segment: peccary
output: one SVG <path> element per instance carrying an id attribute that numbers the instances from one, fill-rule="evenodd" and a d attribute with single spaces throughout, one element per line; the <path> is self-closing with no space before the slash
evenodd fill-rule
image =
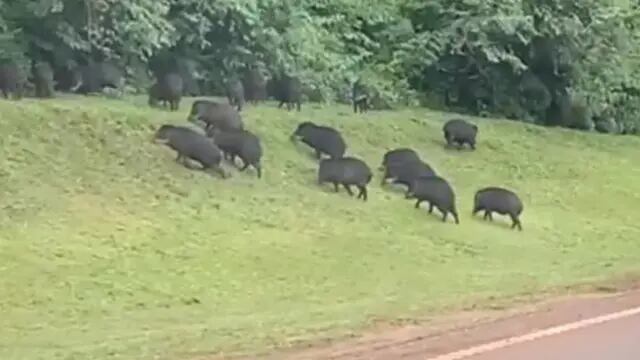
<path id="1" fill-rule="evenodd" d="M 199 83 L 199 79 L 201 79 L 199 72 L 200 65 L 194 60 L 187 58 L 180 57 L 175 59 L 175 67 L 176 71 L 180 74 L 183 80 L 184 85 L 183 90 L 183 95 L 192 96 L 198 96 L 203 92 Z"/>
<path id="2" fill-rule="evenodd" d="M 380 169 L 381 170 L 393 163 L 397 163 L 413 161 L 420 161 L 419 156 L 415 150 L 407 148 L 399 148 L 388 151 L 384 154 L 382 163 Z"/>
<path id="3" fill-rule="evenodd" d="M 68 59 L 64 64 L 56 68 L 54 75 L 55 90 L 61 91 L 65 91 L 76 92 L 82 84 L 82 75 L 77 63 L 72 59 Z"/>
<path id="4" fill-rule="evenodd" d="M 251 165 L 257 172 L 258 178 L 261 178 L 261 158 L 263 153 L 261 143 L 258 137 L 254 134 L 246 130 L 235 130 L 233 131 L 213 131 L 208 134 L 213 137 L 215 143 L 223 152 L 226 158 L 235 163 L 236 156 L 240 157 L 243 163 L 239 171 L 244 171 Z"/>
<path id="5" fill-rule="evenodd" d="M 239 130 L 245 129 L 240 115 L 234 107 L 227 103 L 219 103 L 207 100 L 198 100 L 193 103 L 188 119 L 191 122 L 201 122 L 205 124 L 205 130 L 209 131 L 214 128 L 224 131 Z"/>
<path id="6" fill-rule="evenodd" d="M 176 162 L 181 163 L 187 167 L 186 159 L 191 159 L 201 164 L 203 170 L 213 170 L 225 178 L 229 177 L 226 171 L 221 167 L 222 153 L 212 140 L 201 134 L 193 130 L 186 127 L 170 125 L 162 125 L 156 132 L 154 138 L 154 142 L 164 144 L 177 152 Z"/>
<path id="7" fill-rule="evenodd" d="M 35 93 L 36 97 L 43 98 L 50 98 L 54 96 L 54 76 L 53 71 L 50 65 L 46 62 L 38 62 L 33 65 L 32 74 L 35 87 Z"/>
<path id="8" fill-rule="evenodd" d="M 343 157 L 345 158 L 324 159 L 320 161 L 318 173 L 318 184 L 321 185 L 327 182 L 332 182 L 337 193 L 339 190 L 339 185 L 343 186 L 351 196 L 354 196 L 350 186 L 355 185 L 359 190 L 358 199 L 365 201 L 368 199 L 367 186 L 372 178 L 372 172 L 366 163 L 359 159 L 351 157 Z"/>
<path id="9" fill-rule="evenodd" d="M 369 95 L 368 91 L 365 87 L 360 80 L 353 83 L 352 90 L 352 98 L 354 114 L 359 112 L 363 113 L 369 110 Z"/>
<path id="10" fill-rule="evenodd" d="M 434 206 L 443 214 L 442 221 L 445 222 L 449 213 L 453 215 L 456 224 L 460 224 L 455 204 L 455 195 L 453 190 L 449 183 L 444 179 L 438 176 L 428 176 L 426 177 L 420 177 L 414 180 L 411 185 L 409 190 L 406 195 L 407 199 L 415 198 L 417 201 L 414 208 L 419 208 L 421 203 L 425 201 L 429 203 L 429 213 L 432 213 Z"/>
<path id="11" fill-rule="evenodd" d="M 464 144 L 468 144 L 471 148 L 475 150 L 476 138 L 478 131 L 478 127 L 474 124 L 469 123 L 462 119 L 451 119 L 443 127 L 443 131 L 447 146 L 452 146 L 455 142 L 460 150 Z"/>
<path id="12" fill-rule="evenodd" d="M 311 122 L 302 122 L 291 136 L 292 141 L 298 138 L 304 143 L 314 149 L 317 158 L 321 160 L 322 154 L 326 154 L 333 158 L 342 158 L 346 150 L 346 145 L 341 133 L 331 127 L 321 126 L 317 125 Z"/>
<path id="13" fill-rule="evenodd" d="M 244 105 L 245 101 L 245 91 L 242 82 L 236 79 L 231 79 L 233 80 L 229 81 L 226 87 L 226 94 L 229 102 L 232 106 L 236 106 L 237 111 L 241 111 Z"/>
<path id="14" fill-rule="evenodd" d="M 187 56 L 173 50 L 163 50 L 151 57 L 148 62 L 149 68 L 156 78 L 160 78 L 163 74 L 174 73 L 179 74 L 183 81 L 183 96 L 197 96 L 201 94 L 199 80 L 199 76 L 198 72 L 199 64 Z"/>
<path id="15" fill-rule="evenodd" d="M 398 162 L 394 162 L 386 166 L 381 185 L 384 185 L 390 178 L 394 184 L 405 185 L 409 189 L 414 180 L 420 177 L 435 176 L 436 174 L 434 170 L 426 163 L 420 160 L 415 161 Z"/>
<path id="16" fill-rule="evenodd" d="M 0 89 L 7 100 L 10 96 L 16 99 L 20 99 L 22 96 L 24 81 L 23 75 L 21 70 L 15 63 L 11 62 L 0 64 Z"/>
<path id="17" fill-rule="evenodd" d="M 243 86 L 245 91 L 246 99 L 251 102 L 255 103 L 266 100 L 267 96 L 266 85 L 266 81 L 264 77 L 261 72 L 257 69 L 248 69 L 245 73 L 243 80 Z"/>
<path id="18" fill-rule="evenodd" d="M 516 227 L 522 232 L 522 227 L 519 217 L 523 210 L 523 205 L 519 197 L 513 191 L 498 187 L 487 187 L 476 192 L 474 199 L 473 215 L 477 214 L 480 211 L 484 211 L 484 219 L 493 221 L 492 213 L 494 212 L 504 215 L 509 215 L 512 221 L 512 229 Z"/>
<path id="19" fill-rule="evenodd" d="M 296 77 L 292 77 L 285 74 L 283 77 L 270 80 L 267 86 L 270 93 L 279 103 L 278 108 L 281 108 L 286 102 L 289 112 L 295 104 L 298 111 L 301 111 L 302 89 L 302 82 Z"/>
<path id="20" fill-rule="evenodd" d="M 84 94 L 100 92 L 105 88 L 121 89 L 124 84 L 124 75 L 121 69 L 112 63 L 106 62 L 90 62 L 90 63 L 80 68 L 81 76 L 81 84 L 78 89 L 80 93 Z"/>
<path id="21" fill-rule="evenodd" d="M 170 110 L 174 111 L 178 110 L 183 91 L 183 80 L 179 74 L 170 73 L 163 76 L 154 84 L 153 84 L 149 90 L 149 98 L 148 102 L 150 106 L 157 106 L 159 102 L 163 102 L 164 106 L 168 102 L 170 106 Z"/>

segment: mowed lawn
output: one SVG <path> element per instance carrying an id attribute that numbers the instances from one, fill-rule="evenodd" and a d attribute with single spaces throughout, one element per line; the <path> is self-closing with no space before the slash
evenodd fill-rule
<path id="1" fill-rule="evenodd" d="M 163 122 L 183 123 L 192 101 L 185 101 L 178 113 L 148 109 L 144 99 L 122 100 L 62 96 L 53 100 L 0 101 L 0 360 L 137 359 L 187 359 L 206 352 L 251 352 L 361 330 L 374 320 L 392 320 L 425 314 L 494 297 L 501 298 L 640 270 L 640 139 L 543 128 L 495 119 L 470 119 L 480 126 L 478 147 L 476 152 L 444 150 L 441 126 L 454 115 L 419 109 L 353 115 L 347 106 L 305 105 L 301 113 L 278 110 L 273 103 L 245 109 L 244 116 L 248 128 L 260 135 L 265 150 L 263 179 L 258 180 L 252 170 L 224 180 L 176 165 L 174 152 L 150 142 L 154 129 Z M 455 187 L 461 224 L 442 223 L 439 216 L 414 209 L 398 190 L 381 188 L 378 167 L 385 150 L 411 146 Z M 317 163 L 307 148 L 288 139 L 298 122 L 308 120 L 340 128 L 348 144 L 348 154 L 364 158 L 375 171 L 367 203 L 316 185 Z M 509 230 L 510 220 L 496 216 L 494 224 L 470 217 L 474 191 L 490 185 L 510 187 L 524 199 L 523 232 Z"/>

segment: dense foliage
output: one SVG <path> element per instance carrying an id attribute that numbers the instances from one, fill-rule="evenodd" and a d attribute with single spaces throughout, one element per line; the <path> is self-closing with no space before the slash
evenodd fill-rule
<path id="1" fill-rule="evenodd" d="M 314 100 L 349 100 L 351 82 L 361 77 L 375 93 L 374 106 L 382 107 L 419 101 L 478 114 L 496 114 L 536 123 L 610 132 L 634 133 L 640 128 L 638 57 L 640 53 L 639 8 L 629 0 L 214 0 L 24 0 L 0 2 L 0 58 L 17 60 L 27 70 L 30 65 L 28 59 L 46 60 L 57 69 L 68 65 L 70 61 L 82 63 L 90 60 L 110 59 L 125 67 L 133 88 L 146 89 L 149 80 L 148 69 L 162 69 L 163 64 L 180 59 L 195 73 L 203 91 L 220 94 L 225 79 L 238 74 L 247 66 L 256 66 L 272 74 L 285 72 L 303 78 L 306 96 Z"/>

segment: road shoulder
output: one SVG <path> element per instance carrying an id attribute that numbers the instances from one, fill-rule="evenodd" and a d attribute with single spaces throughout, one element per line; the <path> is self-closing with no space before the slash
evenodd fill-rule
<path id="1" fill-rule="evenodd" d="M 640 306 L 640 280 L 625 280 L 614 285 L 602 286 L 589 286 L 583 289 L 571 289 L 571 294 L 531 304 L 515 306 L 508 309 L 482 310 L 476 309 L 435 317 L 416 325 L 406 325 L 374 330 L 357 338 L 316 345 L 306 348 L 297 348 L 279 351 L 266 355 L 246 357 L 244 359 L 285 360 L 330 359 L 335 360 L 367 360 L 382 359 L 425 360 L 440 355 L 507 338 L 519 336 L 539 330 L 613 313 Z M 203 357 L 196 360 L 217 360 L 221 357 Z"/>

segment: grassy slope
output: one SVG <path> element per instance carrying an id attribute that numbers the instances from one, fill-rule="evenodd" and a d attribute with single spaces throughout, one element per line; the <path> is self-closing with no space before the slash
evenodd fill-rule
<path id="1" fill-rule="evenodd" d="M 640 209 L 639 139 L 531 127 L 512 122 L 480 120 L 480 143 L 477 152 L 444 151 L 440 128 L 447 115 L 422 110 L 351 115 L 346 107 L 307 107 L 301 114 L 281 112 L 271 106 L 247 109 L 245 117 L 249 127 L 262 137 L 265 149 L 265 176 L 261 182 L 252 175 L 235 173 L 229 182 L 184 169 L 173 162 L 173 153 L 148 141 L 153 128 L 165 121 L 179 122 L 185 117 L 189 103 L 178 113 L 161 112 L 115 100 L 68 98 L 49 101 L 0 102 L 0 294 L 0 359 L 148 359 L 157 354 L 176 359 L 189 352 L 258 348 L 360 328 L 373 318 L 389 319 L 440 309 L 469 299 L 510 295 L 639 269 L 640 259 L 640 227 L 634 226 Z M 364 157 L 375 169 L 384 151 L 396 146 L 412 146 L 449 179 L 457 190 L 461 225 L 444 224 L 424 211 L 418 211 L 397 192 L 381 189 L 375 176 L 368 204 L 315 187 L 315 162 L 304 147 L 292 145 L 286 138 L 302 118 L 335 125 L 344 132 L 351 154 Z M 509 231 L 505 220 L 490 224 L 469 217 L 473 192 L 484 185 L 504 185 L 516 189 L 525 200 L 524 233 Z"/>

